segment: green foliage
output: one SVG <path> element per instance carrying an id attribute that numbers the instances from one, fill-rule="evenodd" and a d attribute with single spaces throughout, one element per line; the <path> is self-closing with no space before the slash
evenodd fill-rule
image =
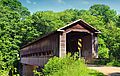
<path id="1" fill-rule="evenodd" d="M 14 11 L 19 14 L 23 17 L 31 15 L 30 14 L 30 13 L 27 8 L 23 7 L 21 3 L 17 0 L 0 0 L 0 5 L 2 5 L 2 6 L 10 8 L 10 10 Z"/>
<path id="2" fill-rule="evenodd" d="M 60 20 L 59 16 L 55 13 L 51 11 L 46 11 L 44 12 L 37 12 L 31 16 L 31 20 L 33 21 L 31 25 L 32 26 L 33 26 L 38 30 L 36 31 L 41 32 L 42 35 L 57 29 L 62 26 L 66 24 L 62 23 L 64 22 Z"/>
<path id="3" fill-rule="evenodd" d="M 99 58 L 95 60 L 94 60 L 93 64 L 98 65 L 105 65 L 110 62 L 110 59 L 108 58 Z"/>
<path id="4" fill-rule="evenodd" d="M 21 20 L 21 18 L 26 18 L 24 17 L 28 16 L 28 14 L 24 15 L 19 12 L 25 11 L 23 12 L 28 12 L 28 10 L 23 10 L 23 8 L 24 8 L 18 0 L 0 0 L 0 10 L 1 8 L 0 13 L 0 64 L 1 62 L 0 67 L 0 71 L 4 71 L 4 72 L 0 72 L 1 73 L 0 75 L 4 76 L 3 74 L 5 73 L 5 76 L 6 76 L 7 76 L 10 69 L 13 68 L 14 68 L 14 62 L 19 60 L 19 54 L 20 46 L 22 42 L 22 38 L 24 36 L 20 34 L 21 31 L 20 30 L 22 26 L 24 26 L 23 24 L 21 27 L 20 23 L 24 20 Z"/>
<path id="5" fill-rule="evenodd" d="M 35 76 L 42 76 L 42 73 L 37 71 L 36 68 L 34 71 L 33 69 L 34 75 Z"/>
<path id="6" fill-rule="evenodd" d="M 120 67 L 120 61 L 114 60 L 106 64 L 109 66 L 116 66 Z"/>
<path id="7" fill-rule="evenodd" d="M 0 70 L 0 76 L 8 76 L 8 71 L 2 70 Z"/>
<path id="8" fill-rule="evenodd" d="M 120 57 L 120 41 L 119 43 L 120 39 L 120 31 L 119 33 L 120 28 L 118 27 L 116 27 L 116 22 L 118 25 L 119 21 L 119 18 L 116 19 L 116 15 L 117 16 L 115 11 L 110 9 L 110 7 L 106 5 L 105 5 L 98 4 L 94 5 L 90 7 L 90 11 L 92 15 L 97 17 L 100 16 L 101 16 L 104 21 L 101 22 L 105 23 L 99 26 L 96 27 L 101 30 L 102 34 L 103 35 L 98 36 L 101 38 L 100 42 L 105 42 L 102 44 L 103 45 L 99 47 L 99 51 L 100 57 L 103 53 L 104 51 L 104 55 L 102 57 L 104 56 L 105 57 L 107 56 L 108 52 L 109 49 L 109 57 L 113 59 L 119 59 Z M 105 54 L 106 52 L 106 56 Z"/>
<path id="9" fill-rule="evenodd" d="M 0 43 L 0 71 L 2 71 L 4 70 L 8 72 L 11 68 L 16 67 L 14 64 L 14 63 L 19 61 L 19 53 L 20 47 L 24 45 L 29 42 L 30 42 L 38 37 L 55 30 L 75 20 L 80 19 L 80 18 L 84 20 L 101 31 L 102 33 L 103 34 L 99 35 L 99 57 L 102 58 L 106 58 L 110 57 L 112 59 L 119 60 L 120 58 L 120 29 L 119 25 L 120 23 L 120 19 L 119 15 L 116 14 L 116 11 L 112 10 L 109 6 L 100 4 L 96 4 L 92 6 L 91 6 L 89 10 L 88 10 L 68 9 L 64 11 L 60 12 L 46 11 L 39 11 L 35 13 L 32 15 L 30 15 L 30 12 L 26 9 L 28 8 L 23 7 L 21 3 L 17 0 L 0 0 Z M 109 57 L 108 54 L 108 49 L 109 51 Z M 61 59 L 58 59 L 58 63 L 59 61 Z M 56 60 L 57 62 L 57 57 Z"/>
<path id="10" fill-rule="evenodd" d="M 98 40 L 99 44 L 98 50 L 100 50 L 98 52 L 99 58 L 109 58 L 109 49 L 107 48 L 103 39 L 99 38 Z"/>
<path id="11" fill-rule="evenodd" d="M 120 28 L 116 27 L 114 22 L 111 21 L 107 26 L 106 29 L 110 29 L 106 31 L 108 32 L 107 33 L 106 40 L 105 38 L 106 45 L 109 49 L 110 50 L 109 53 L 110 57 L 112 57 L 114 59 L 119 59 L 120 53 L 120 49 L 119 51 L 120 45 L 120 40 L 119 42 L 120 36 L 119 32 L 120 34 Z"/>
<path id="12" fill-rule="evenodd" d="M 78 54 L 76 54 L 73 56 L 70 55 L 72 54 L 68 54 L 68 55 L 62 58 L 55 57 L 51 58 L 45 66 L 43 70 L 44 75 L 47 76 L 105 76 L 103 74 L 93 70 L 89 70 L 85 64 L 83 59 L 79 59 L 78 56 Z"/>
<path id="13" fill-rule="evenodd" d="M 92 6 L 91 6 L 89 10 L 90 10 L 91 14 L 95 16 L 103 16 L 104 21 L 107 23 L 111 20 L 114 20 L 114 18 L 116 15 L 116 11 L 110 9 L 110 7 L 106 5 L 102 4 L 96 4 Z"/>
<path id="14" fill-rule="evenodd" d="M 116 20 L 116 26 L 120 28 L 120 15 L 117 15 Z"/>
<path id="15" fill-rule="evenodd" d="M 19 20 L 19 16 L 15 13 L 16 12 L 10 11 L 10 9 L 6 7 L 0 6 L 1 9 L 3 9 L 0 13 L 0 14 L 2 17 L 0 19 L 0 26 L 1 24 L 0 29 L 1 27 L 0 31 L 1 29 L 0 36 L 1 34 L 0 39 L 0 52 L 2 53 L 1 56 L 2 58 L 0 59 L 4 62 L 2 63 L 7 67 L 4 68 L 4 66 L 2 66 L 0 67 L 5 69 L 8 68 L 10 68 L 9 64 L 10 65 L 14 64 L 12 62 L 17 59 L 18 55 L 18 51 L 16 51 L 20 49 L 19 48 L 16 44 L 19 44 L 20 42 L 21 41 L 17 40 L 18 39 L 13 37 L 16 35 L 16 31 L 15 28 L 16 28 L 15 24 L 18 24 L 14 22 L 17 22 Z M 7 13 L 2 13 L 5 12 Z M 14 16 L 14 20 L 13 18 Z"/>

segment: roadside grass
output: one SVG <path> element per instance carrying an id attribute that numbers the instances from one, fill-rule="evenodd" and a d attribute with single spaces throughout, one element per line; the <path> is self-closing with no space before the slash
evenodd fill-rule
<path id="1" fill-rule="evenodd" d="M 120 67 L 120 59 L 119 61 L 115 60 L 112 61 L 108 63 L 107 62 L 107 66 L 113 66 Z"/>
<path id="2" fill-rule="evenodd" d="M 92 64 L 96 65 L 100 66 L 99 65 L 112 66 L 120 67 L 120 60 L 114 60 L 116 59 L 111 60 L 107 58 L 103 58 L 105 59 L 98 59 L 94 60 Z"/>
<path id="3" fill-rule="evenodd" d="M 90 76 L 106 76 L 104 74 L 95 70 L 91 70 L 90 68 L 89 72 Z"/>

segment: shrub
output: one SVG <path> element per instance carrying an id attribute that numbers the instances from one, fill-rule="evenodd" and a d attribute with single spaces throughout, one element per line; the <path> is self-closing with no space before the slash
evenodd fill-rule
<path id="1" fill-rule="evenodd" d="M 10 73 L 6 70 L 0 70 L 0 76 L 9 76 L 8 73 Z"/>
<path id="2" fill-rule="evenodd" d="M 120 61 L 114 60 L 106 64 L 109 66 L 119 66 L 120 68 Z"/>
<path id="3" fill-rule="evenodd" d="M 109 61 L 110 63 L 110 59 L 106 58 L 97 58 L 99 59 L 95 59 L 93 63 L 96 65 L 106 65 Z"/>
<path id="4" fill-rule="evenodd" d="M 92 70 L 89 70 L 85 64 L 84 60 L 83 59 L 79 59 L 77 54 L 76 54 L 73 56 L 70 55 L 72 54 L 68 54 L 68 55 L 62 58 L 55 57 L 51 58 L 45 66 L 43 70 L 44 75 L 47 76 L 103 76 L 103 74 Z"/>
<path id="5" fill-rule="evenodd" d="M 35 68 L 33 71 L 34 72 L 34 76 L 42 76 L 42 73 L 37 71 Z"/>

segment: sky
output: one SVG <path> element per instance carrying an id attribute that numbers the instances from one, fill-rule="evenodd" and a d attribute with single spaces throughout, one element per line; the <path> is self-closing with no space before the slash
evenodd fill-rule
<path id="1" fill-rule="evenodd" d="M 66 9 L 72 9 L 70 8 L 75 9 L 80 9 L 78 10 L 85 9 L 85 10 L 89 9 L 89 7 L 95 4 L 104 4 L 110 6 L 110 8 L 116 10 L 119 15 L 120 13 L 120 0 L 19 0 L 22 4 L 23 6 L 27 7 L 30 12 L 33 13 L 37 12 L 38 11 L 45 11 L 50 10 L 56 12 L 64 11 Z"/>

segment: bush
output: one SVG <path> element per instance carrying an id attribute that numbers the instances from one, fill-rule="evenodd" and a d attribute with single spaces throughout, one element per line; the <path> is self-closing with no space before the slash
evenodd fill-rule
<path id="1" fill-rule="evenodd" d="M 120 61 L 114 60 L 106 64 L 109 66 L 119 66 L 120 68 Z"/>
<path id="2" fill-rule="evenodd" d="M 2 70 L 0 70 L 0 76 L 8 76 L 8 71 Z"/>
<path id="3" fill-rule="evenodd" d="M 107 48 L 103 39 L 99 38 L 98 41 L 99 39 L 99 43 L 98 54 L 99 58 L 109 58 L 109 53 L 108 55 L 109 50 L 108 52 L 109 49 Z"/>
<path id="4" fill-rule="evenodd" d="M 110 63 L 110 59 L 106 58 L 98 58 L 94 60 L 93 64 L 98 65 L 106 65 L 109 61 Z"/>
<path id="5" fill-rule="evenodd" d="M 105 76 L 103 74 L 92 70 L 89 70 L 85 64 L 84 60 L 83 59 L 79 59 L 77 54 L 76 54 L 73 56 L 70 55 L 72 54 L 68 54 L 68 55 L 62 58 L 55 57 L 51 58 L 45 66 L 43 70 L 44 75 L 47 76 Z"/>
<path id="6" fill-rule="evenodd" d="M 34 72 L 34 76 L 42 76 L 42 73 L 37 71 L 35 68 L 33 71 Z"/>

